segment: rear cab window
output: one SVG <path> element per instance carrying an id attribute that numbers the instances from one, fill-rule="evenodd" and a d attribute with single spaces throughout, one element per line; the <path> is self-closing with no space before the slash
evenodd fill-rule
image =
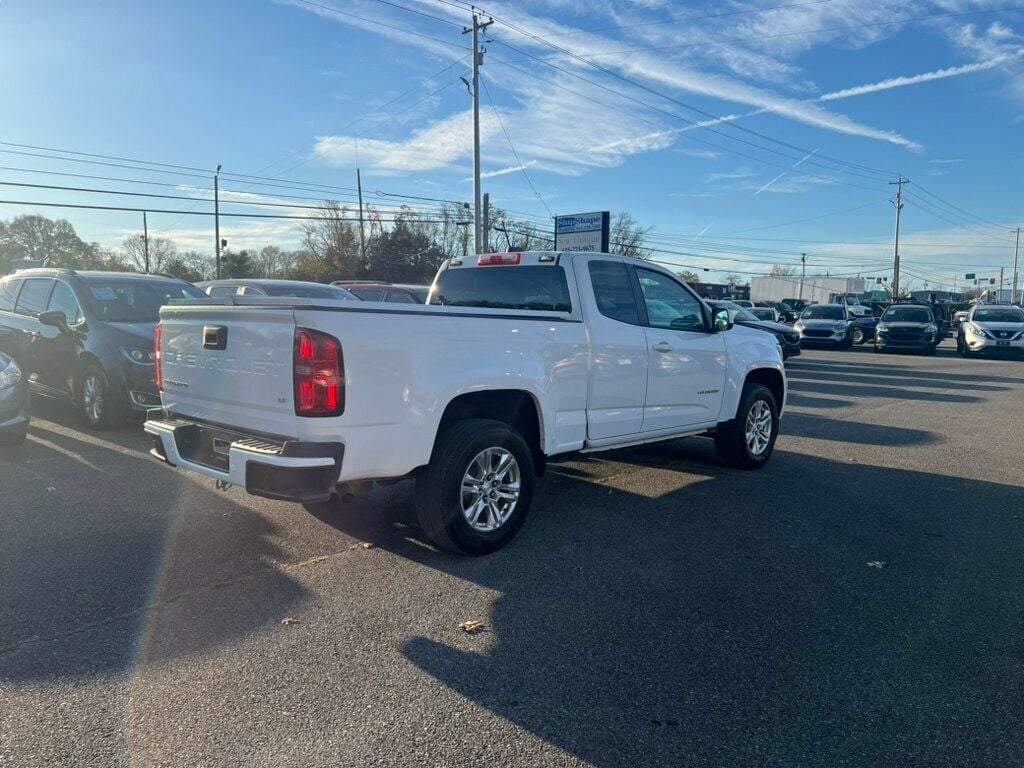
<path id="1" fill-rule="evenodd" d="M 556 264 L 546 265 L 516 264 L 509 266 L 482 266 L 449 268 L 440 272 L 430 293 L 430 305 L 490 309 L 526 310 L 569 313 L 573 309 L 564 269 Z"/>

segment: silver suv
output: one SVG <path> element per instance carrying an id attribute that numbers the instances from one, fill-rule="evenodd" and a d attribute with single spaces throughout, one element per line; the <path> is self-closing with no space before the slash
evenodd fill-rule
<path id="1" fill-rule="evenodd" d="M 1024 355 L 1024 309 L 1011 305 L 988 305 L 980 304 L 971 309 L 966 320 L 962 322 L 957 332 L 957 350 L 965 357 L 975 356 L 985 352 L 1013 352 Z"/>

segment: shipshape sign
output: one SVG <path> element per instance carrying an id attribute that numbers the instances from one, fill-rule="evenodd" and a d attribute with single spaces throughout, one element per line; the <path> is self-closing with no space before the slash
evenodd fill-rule
<path id="1" fill-rule="evenodd" d="M 561 216 L 555 217 L 555 250 L 574 252 L 597 252 L 608 253 L 609 246 L 610 212 L 606 211 Z"/>

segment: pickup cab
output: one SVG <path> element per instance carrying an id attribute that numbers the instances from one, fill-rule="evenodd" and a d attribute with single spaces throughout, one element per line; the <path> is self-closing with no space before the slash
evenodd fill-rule
<path id="1" fill-rule="evenodd" d="M 173 302 L 163 308 L 156 334 L 155 364 L 163 405 L 149 413 L 144 430 L 154 438 L 153 454 L 167 463 L 243 487 L 251 494 L 318 506 L 337 503 L 338 494 L 370 482 L 414 477 L 416 513 L 427 535 L 442 548 L 469 554 L 489 553 L 507 543 L 524 523 L 547 459 L 561 454 L 602 450 L 697 435 L 712 436 L 724 464 L 745 469 L 760 468 L 772 454 L 786 397 L 786 382 L 781 353 L 774 335 L 733 325 L 727 311 L 715 312 L 671 272 L 641 260 L 600 253 L 514 252 L 448 260 L 436 274 L 427 305 L 389 305 L 316 299 L 231 296 Z"/>

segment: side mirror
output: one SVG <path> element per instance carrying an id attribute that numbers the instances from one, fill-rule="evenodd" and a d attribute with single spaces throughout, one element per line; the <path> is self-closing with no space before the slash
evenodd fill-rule
<path id="1" fill-rule="evenodd" d="M 733 323 L 730 317 L 729 311 L 725 309 L 719 309 L 714 312 L 713 317 L 713 324 L 716 332 L 723 332 L 728 330 L 733 327 Z"/>
<path id="2" fill-rule="evenodd" d="M 67 324 L 66 314 L 60 310 L 52 310 L 40 313 L 36 318 L 41 324 L 57 328 L 66 333 L 70 330 Z"/>

